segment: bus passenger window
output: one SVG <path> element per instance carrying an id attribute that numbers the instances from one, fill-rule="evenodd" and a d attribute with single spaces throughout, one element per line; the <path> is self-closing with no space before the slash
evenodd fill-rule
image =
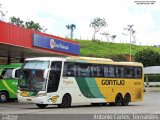
<path id="1" fill-rule="evenodd" d="M 83 77 L 90 77 L 90 66 L 87 64 L 79 64 L 78 67 L 78 76 Z"/>
<path id="2" fill-rule="evenodd" d="M 118 66 L 116 68 L 116 77 L 120 78 L 124 78 L 124 67 Z"/>
<path id="3" fill-rule="evenodd" d="M 125 72 L 126 76 L 125 74 L 126 78 L 133 78 L 134 76 L 133 67 L 126 67 L 126 74 Z"/>
<path id="4" fill-rule="evenodd" d="M 108 66 L 104 66 L 104 77 L 109 77 L 109 67 Z"/>
<path id="5" fill-rule="evenodd" d="M 115 67 L 113 66 L 109 66 L 109 77 L 113 78 L 114 76 L 115 78 Z"/>
<path id="6" fill-rule="evenodd" d="M 135 74 L 135 78 L 142 78 L 142 68 L 140 67 L 136 67 L 134 70 Z"/>
<path id="7" fill-rule="evenodd" d="M 101 77 L 102 76 L 101 73 L 102 69 L 101 71 L 101 66 L 99 65 L 100 66 L 96 65 L 92 65 L 91 68 L 91 76 L 94 77 Z"/>
<path id="8" fill-rule="evenodd" d="M 77 68 L 76 64 L 70 63 L 65 63 L 64 66 L 63 76 L 77 76 Z"/>

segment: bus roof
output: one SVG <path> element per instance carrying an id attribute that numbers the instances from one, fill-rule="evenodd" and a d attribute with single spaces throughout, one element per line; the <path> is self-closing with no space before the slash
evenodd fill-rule
<path id="1" fill-rule="evenodd" d="M 45 60 L 46 62 L 46 60 L 50 61 L 55 60 L 61 60 L 59 61 L 64 60 L 70 61 L 71 59 L 71 61 L 76 60 L 74 61 L 79 60 L 93 61 L 102 61 L 107 62 L 111 62 L 114 60 L 102 58 L 88 57 L 78 57 L 73 56 L 69 57 L 43 57 L 29 58 L 25 60 Z"/>
<path id="2" fill-rule="evenodd" d="M 27 61 L 25 60 L 30 61 L 34 61 L 38 60 L 43 61 L 56 61 L 54 60 L 61 61 L 62 61 L 66 58 L 64 57 L 36 57 L 34 58 L 28 58 L 24 60 Z"/>
<path id="3" fill-rule="evenodd" d="M 68 61 L 77 62 L 92 63 L 107 64 L 113 64 L 114 66 L 114 64 L 118 65 L 116 64 L 121 65 L 127 65 L 136 66 L 134 65 L 139 66 L 143 66 L 142 63 L 134 62 L 117 62 L 110 59 L 103 58 L 87 57 L 75 56 L 72 56 L 68 57 L 43 57 L 29 58 L 25 60 L 40 60 L 44 61 L 42 60 L 47 61 Z"/>
<path id="4" fill-rule="evenodd" d="M 80 60 L 93 61 L 99 61 L 103 62 L 101 61 L 106 62 L 113 62 L 113 60 L 104 58 L 100 58 L 92 57 L 80 57 L 82 56 L 76 57 L 78 56 L 74 57 L 76 56 L 70 56 L 72 57 L 67 57 L 67 60 Z"/>

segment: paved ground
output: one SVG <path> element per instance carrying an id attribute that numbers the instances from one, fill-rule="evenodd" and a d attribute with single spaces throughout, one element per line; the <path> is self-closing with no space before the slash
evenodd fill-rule
<path id="1" fill-rule="evenodd" d="M 0 103 L 0 114 L 116 114 L 120 113 L 121 114 L 142 114 L 140 113 L 147 114 L 160 114 L 160 93 L 158 92 L 145 92 L 144 99 L 142 102 L 138 102 L 132 103 L 131 102 L 129 106 L 108 106 L 110 105 L 104 106 L 98 106 L 84 105 L 72 106 L 71 108 L 61 109 L 56 107 L 58 106 L 53 106 L 51 105 L 49 106 L 45 109 L 40 109 L 36 107 L 36 105 L 29 104 L 25 104 L 14 102 L 4 103 Z"/>

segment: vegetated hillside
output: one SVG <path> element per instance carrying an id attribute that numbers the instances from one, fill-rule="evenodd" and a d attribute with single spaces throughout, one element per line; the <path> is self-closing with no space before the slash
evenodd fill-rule
<path id="1" fill-rule="evenodd" d="M 87 40 L 75 40 L 80 43 L 80 49 L 81 47 L 80 54 L 82 56 L 89 56 L 108 58 L 109 56 L 116 55 L 121 55 L 130 54 L 130 44 L 118 43 L 114 43 L 102 42 Z M 145 48 L 150 48 L 160 52 L 160 48 L 151 46 L 141 46 L 133 45 L 131 46 L 132 50 L 131 48 L 133 57 L 136 52 Z"/>

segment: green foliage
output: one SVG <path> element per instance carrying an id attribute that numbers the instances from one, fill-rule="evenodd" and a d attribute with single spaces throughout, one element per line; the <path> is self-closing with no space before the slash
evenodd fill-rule
<path id="1" fill-rule="evenodd" d="M 109 55 L 108 58 L 112 59 L 114 61 L 127 61 L 126 56 L 122 54 L 118 54 L 114 55 Z"/>
<path id="2" fill-rule="evenodd" d="M 23 20 L 20 20 L 20 18 L 17 18 L 13 16 L 10 18 L 10 22 L 15 25 L 22 27 L 25 27 L 24 22 Z"/>
<path id="3" fill-rule="evenodd" d="M 15 25 L 29 29 L 40 31 L 44 31 L 42 32 L 46 31 L 46 29 L 42 29 L 44 28 L 40 26 L 39 23 L 35 23 L 34 21 L 29 21 L 25 22 L 19 18 L 17 18 L 13 16 L 10 18 L 10 22 Z"/>
<path id="4" fill-rule="evenodd" d="M 94 28 L 94 33 L 92 39 L 93 40 L 95 40 L 95 35 L 98 31 L 99 33 L 99 30 L 107 25 L 105 20 L 103 17 L 102 19 L 98 17 L 96 18 L 94 18 L 91 22 L 89 26 Z"/>
<path id="5" fill-rule="evenodd" d="M 42 27 L 38 24 L 40 23 L 35 23 L 32 21 L 28 21 L 30 22 L 25 22 L 25 28 L 36 30 L 41 31 L 42 29 Z"/>
<path id="6" fill-rule="evenodd" d="M 114 56 L 113 57 L 118 55 L 122 61 L 124 61 L 123 56 L 131 54 L 130 53 L 130 44 L 116 43 L 112 43 L 112 46 L 110 43 L 106 42 L 97 41 L 85 40 L 77 40 L 75 41 L 79 42 L 81 48 L 80 51 L 80 55 L 83 56 L 89 56 L 96 57 L 109 58 L 110 56 Z M 146 46 L 142 46 L 132 45 L 132 55 L 134 56 L 137 51 L 140 51 L 144 49 L 152 49 L 157 51 L 160 52 L 160 49 L 158 47 Z M 114 59 L 117 61 L 120 61 L 116 59 Z"/>
<path id="7" fill-rule="evenodd" d="M 73 39 L 73 32 L 76 28 L 76 25 L 74 24 L 70 24 L 72 25 L 66 25 L 66 27 L 69 31 L 70 29 L 70 38 Z"/>
<path id="8" fill-rule="evenodd" d="M 144 67 L 151 66 L 156 66 L 160 65 L 160 56 L 159 52 L 156 51 L 152 49 L 148 48 L 144 49 L 140 51 L 137 51 L 135 55 L 135 61 L 143 63 Z"/>

